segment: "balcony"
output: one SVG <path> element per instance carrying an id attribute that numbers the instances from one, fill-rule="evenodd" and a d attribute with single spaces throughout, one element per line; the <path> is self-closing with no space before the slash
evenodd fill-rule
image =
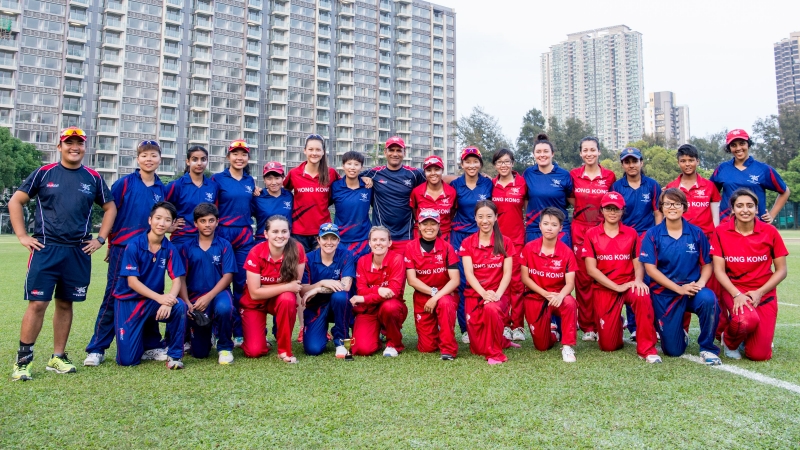
<path id="1" fill-rule="evenodd" d="M 261 62 L 259 57 L 253 58 L 248 57 L 246 63 L 246 67 L 256 69 L 260 69 L 261 67 Z"/>
<path id="2" fill-rule="evenodd" d="M 99 133 L 112 134 L 117 134 L 118 132 L 116 125 L 98 125 L 97 130 L 95 130 Z"/>
<path id="3" fill-rule="evenodd" d="M 106 142 L 102 142 L 94 147 L 96 152 L 98 153 L 117 154 L 119 150 L 118 146 L 114 144 L 104 143 Z"/>
<path id="4" fill-rule="evenodd" d="M 168 78 L 164 78 L 162 81 L 162 87 L 165 87 L 171 89 L 179 89 L 179 81 L 177 78 L 173 79 Z"/>
<path id="5" fill-rule="evenodd" d="M 20 2 L 17 0 L 0 0 L 0 8 L 5 12 L 14 14 L 15 13 L 20 13 L 21 11 L 20 6 Z"/>
<path id="6" fill-rule="evenodd" d="M 250 26 L 248 27 L 247 36 L 249 37 L 260 40 L 262 37 L 262 30 L 260 26 L 254 27 L 255 26 Z"/>
<path id="7" fill-rule="evenodd" d="M 354 66 L 353 61 L 349 59 L 345 60 L 341 59 L 340 61 L 339 59 L 338 69 L 349 70 L 351 71 L 354 70 Z"/>
<path id="8" fill-rule="evenodd" d="M 108 160 L 104 158 L 100 159 L 98 159 L 92 166 L 93 169 L 104 171 L 116 171 L 117 167 L 117 162 L 113 159 Z"/>
<path id="9" fill-rule="evenodd" d="M 184 7 L 183 6 L 183 1 L 181 0 L 167 0 L 167 4 L 173 6 L 180 8 Z"/>
<path id="10" fill-rule="evenodd" d="M 261 97 L 260 96 L 258 90 L 247 89 L 245 92 L 245 98 L 257 100 Z"/>
<path id="11" fill-rule="evenodd" d="M 174 139 L 178 138 L 177 137 L 177 133 L 175 129 L 169 130 L 161 128 L 159 135 L 159 138 Z"/>
<path id="12" fill-rule="evenodd" d="M 261 43 L 248 42 L 247 46 L 246 47 L 246 52 L 251 53 L 260 54 L 261 52 Z"/>
<path id="13" fill-rule="evenodd" d="M 179 65 L 177 61 L 171 62 L 169 62 L 165 60 L 163 66 L 162 65 L 163 70 L 166 70 L 175 72 L 179 72 Z"/>
<path id="14" fill-rule="evenodd" d="M 103 39 L 102 46 L 105 47 L 109 46 L 111 47 L 122 48 L 124 45 L 123 41 L 119 37 L 106 34 Z"/>
<path id="15" fill-rule="evenodd" d="M 254 130 L 258 130 L 258 122 L 256 121 L 249 121 L 245 120 L 244 124 L 244 128 L 247 129 Z"/>
<path id="16" fill-rule="evenodd" d="M 87 23 L 87 15 L 85 10 L 79 9 L 70 9 L 69 22 L 76 22 Z"/>
<path id="17" fill-rule="evenodd" d="M 329 40 L 325 40 L 323 41 L 319 41 L 317 47 L 319 50 L 324 51 L 330 52 L 331 50 L 331 45 Z"/>
<path id="18" fill-rule="evenodd" d="M 179 12 L 172 10 L 168 9 L 166 15 L 164 16 L 167 21 L 179 24 L 182 23 L 182 14 Z"/>
<path id="19" fill-rule="evenodd" d="M 350 73 L 338 72 L 337 77 L 337 82 L 344 83 L 353 84 L 354 81 L 352 73 Z"/>
<path id="20" fill-rule="evenodd" d="M 317 102 L 317 107 L 325 108 L 329 108 L 330 106 L 330 101 L 328 97 L 318 97 Z"/>
<path id="21" fill-rule="evenodd" d="M 100 107 L 98 110 L 98 114 L 102 115 L 106 115 L 117 116 L 118 114 L 118 109 L 115 107 L 104 106 L 106 107 Z"/>
<path id="22" fill-rule="evenodd" d="M 84 47 L 68 46 L 66 53 L 66 56 L 74 58 L 85 59 L 85 51 Z"/>
<path id="23" fill-rule="evenodd" d="M 213 14 L 213 7 L 210 3 L 202 2 L 196 2 L 194 6 L 195 11 L 197 12 L 201 12 L 211 14 Z"/>
<path id="24" fill-rule="evenodd" d="M 102 89 L 99 94 L 100 97 L 105 97 L 111 99 L 118 99 L 121 97 L 119 91 L 115 89 Z"/>
<path id="25" fill-rule="evenodd" d="M 274 47 L 273 45 L 270 55 L 271 58 L 278 58 L 287 59 L 288 57 L 288 52 L 285 48 L 281 47 L 282 48 Z"/>
<path id="26" fill-rule="evenodd" d="M 269 132 L 280 133 L 285 133 L 286 131 L 286 123 L 284 122 L 280 122 L 280 124 L 271 124 L 268 129 Z"/>
<path id="27" fill-rule="evenodd" d="M 249 0 L 248 2 L 248 6 L 254 8 L 259 9 L 259 10 L 263 8 L 263 1 L 261 0 Z"/>
<path id="28" fill-rule="evenodd" d="M 213 29 L 213 25 L 211 20 L 205 17 L 195 15 L 194 26 L 194 28 L 202 28 L 210 30 Z"/>
<path id="29" fill-rule="evenodd" d="M 256 84 L 260 84 L 260 75 L 256 74 L 257 75 L 247 75 L 245 79 L 246 84 L 247 83 Z"/>
<path id="30" fill-rule="evenodd" d="M 262 22 L 262 15 L 260 11 L 250 10 L 248 10 L 247 17 L 247 21 L 250 23 L 259 24 L 259 26 Z"/>
<path id="31" fill-rule="evenodd" d="M 177 122 L 177 115 L 173 113 L 174 114 L 161 113 L 160 117 L 160 121 L 173 122 Z"/>
<path id="32" fill-rule="evenodd" d="M 318 36 L 325 37 L 331 37 L 331 32 L 330 27 L 326 26 L 320 26 L 318 30 Z"/>
<path id="33" fill-rule="evenodd" d="M 208 51 L 204 49 L 206 51 L 200 51 L 200 47 L 194 47 L 195 50 L 192 55 L 192 60 L 195 61 L 199 60 L 204 61 L 211 61 L 211 52 Z"/>
<path id="34" fill-rule="evenodd" d="M 122 3 L 122 2 L 117 1 L 109 0 L 107 0 L 104 6 L 105 10 L 110 11 L 115 11 L 120 12 L 124 11 L 124 7 Z"/>
<path id="35" fill-rule="evenodd" d="M 319 3 L 319 7 L 325 9 L 330 10 L 332 9 L 331 0 L 320 0 Z"/>
<path id="36" fill-rule="evenodd" d="M 287 6 L 288 2 L 286 3 L 279 3 L 275 2 L 273 7 L 272 10 L 273 13 L 279 13 L 288 15 L 289 13 L 289 7 Z"/>
<path id="37" fill-rule="evenodd" d="M 63 112 L 72 113 L 80 113 L 81 111 L 81 107 L 80 102 L 63 102 L 62 106 L 62 110 Z"/>
<path id="38" fill-rule="evenodd" d="M 182 36 L 181 37 L 181 33 L 180 29 L 175 29 L 170 27 L 166 27 L 164 32 L 164 36 L 171 39 L 180 40 Z"/>
<path id="39" fill-rule="evenodd" d="M 354 20 L 351 18 L 343 18 L 345 17 L 341 18 L 340 19 L 338 23 L 338 28 L 354 29 Z"/>
<path id="40" fill-rule="evenodd" d="M 254 115 L 259 115 L 259 110 L 257 106 L 245 106 L 244 108 L 244 112 L 245 114 Z"/>
<path id="41" fill-rule="evenodd" d="M 171 105 L 177 105 L 178 103 L 178 96 L 176 95 L 162 95 L 161 98 L 161 102 L 162 104 Z"/>
<path id="42" fill-rule="evenodd" d="M 85 28 L 78 28 L 70 27 L 68 32 L 68 36 L 67 36 L 69 40 L 86 41 L 86 35 Z"/>
<path id="43" fill-rule="evenodd" d="M 354 16 L 354 8 L 352 4 L 353 3 L 349 4 L 341 3 L 338 11 L 340 15 L 345 15 Z"/>
<path id="44" fill-rule="evenodd" d="M 209 69 L 205 68 L 194 67 L 190 72 L 192 76 L 208 78 L 210 78 L 211 74 Z"/>
<path id="45" fill-rule="evenodd" d="M 101 73 L 100 77 L 100 81 L 103 82 L 107 82 L 120 83 L 121 81 L 121 77 L 119 73 L 117 72 L 112 72 L 109 71 Z"/>
<path id="46" fill-rule="evenodd" d="M 194 109 L 208 109 L 209 107 L 209 102 L 208 97 L 204 96 L 202 97 L 204 98 L 194 98 L 190 101 L 189 106 Z"/>
<path id="47" fill-rule="evenodd" d="M 8 49 L 17 49 L 19 44 L 18 45 L 18 41 L 13 37 L 9 37 L 11 38 L 0 38 L 0 47 L 2 47 Z"/>

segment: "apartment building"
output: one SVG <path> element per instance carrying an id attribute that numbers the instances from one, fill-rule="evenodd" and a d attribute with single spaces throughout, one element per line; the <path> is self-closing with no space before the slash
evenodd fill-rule
<path id="1" fill-rule="evenodd" d="M 677 105 L 675 93 L 668 91 L 657 92 L 649 93 L 648 97 L 648 101 L 645 108 L 645 134 L 657 136 L 663 139 L 665 143 L 670 143 L 673 139 L 678 146 L 688 143 L 691 137 L 689 123 L 689 110 L 688 106 Z"/>

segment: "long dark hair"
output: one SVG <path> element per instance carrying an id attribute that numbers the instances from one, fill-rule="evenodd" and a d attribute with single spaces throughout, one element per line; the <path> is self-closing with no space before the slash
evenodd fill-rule
<path id="1" fill-rule="evenodd" d="M 493 228 L 493 254 L 497 255 L 501 253 L 504 257 L 508 257 L 505 248 L 503 240 L 503 236 L 500 229 L 498 220 L 495 220 Z M 492 210 L 496 217 L 498 216 L 498 209 L 495 203 L 490 200 L 481 200 L 476 203 L 475 210 L 475 214 L 477 215 L 478 210 L 484 207 L 487 207 Z"/>
<path id="2" fill-rule="evenodd" d="M 294 238 L 290 237 L 283 249 L 283 260 L 280 269 L 280 281 L 284 283 L 297 280 L 298 276 L 297 271 L 299 260 L 298 242 Z M 281 215 L 274 215 L 268 218 L 266 226 L 266 231 L 269 231 L 273 222 L 282 221 L 289 225 L 289 222 L 287 218 Z"/>
<path id="3" fill-rule="evenodd" d="M 306 149 L 309 141 L 315 140 L 320 142 L 322 145 L 323 154 L 320 160 L 318 168 L 318 172 L 319 182 L 320 186 L 327 186 L 331 183 L 327 159 L 326 146 L 325 141 L 318 135 L 312 135 L 307 138 L 304 147 Z"/>
<path id="4" fill-rule="evenodd" d="M 194 152 L 200 151 L 204 153 L 207 158 L 208 158 L 208 151 L 203 147 L 199 145 L 195 145 L 188 148 L 187 153 L 186 160 L 187 160 L 184 171 L 184 174 L 188 173 L 190 168 L 189 165 L 188 161 L 190 160 L 191 156 Z"/>

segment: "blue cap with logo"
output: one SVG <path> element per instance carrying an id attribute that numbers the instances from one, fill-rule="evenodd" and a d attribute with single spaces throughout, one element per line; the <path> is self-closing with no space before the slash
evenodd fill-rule
<path id="1" fill-rule="evenodd" d="M 634 157 L 639 160 L 642 160 L 643 158 L 641 151 L 637 148 L 633 147 L 629 147 L 622 150 L 620 154 L 620 161 L 624 161 L 625 158 L 630 157 Z"/>
<path id="2" fill-rule="evenodd" d="M 318 237 L 324 237 L 325 235 L 332 234 L 339 238 L 340 238 L 338 226 L 332 223 L 328 222 L 321 225 L 320 227 Z"/>

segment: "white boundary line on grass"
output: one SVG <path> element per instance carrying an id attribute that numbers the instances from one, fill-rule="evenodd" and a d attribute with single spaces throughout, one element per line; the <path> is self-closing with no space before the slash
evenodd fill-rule
<path id="1" fill-rule="evenodd" d="M 796 307 L 800 307 L 800 305 L 796 304 L 786 303 L 782 302 L 778 302 L 779 305 L 784 306 Z"/>
<path id="2" fill-rule="evenodd" d="M 800 394 L 800 386 L 792 383 L 777 379 L 741 368 L 736 366 L 723 364 L 724 365 L 712 366 L 708 366 L 714 369 L 725 371 L 734 374 L 765 384 L 781 388 Z M 687 354 L 685 354 L 680 357 L 690 361 L 705 365 L 704 361 L 700 357 Z"/>

